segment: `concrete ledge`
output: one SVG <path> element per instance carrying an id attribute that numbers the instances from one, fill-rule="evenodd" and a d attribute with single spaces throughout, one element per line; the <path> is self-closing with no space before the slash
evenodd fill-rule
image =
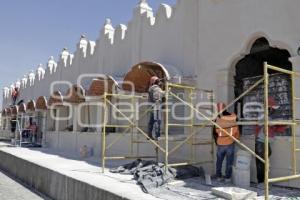
<path id="1" fill-rule="evenodd" d="M 14 148 L 5 147 L 6 150 L 0 149 L 0 168 L 27 184 L 39 192 L 53 199 L 60 200 L 80 200 L 84 199 L 91 200 L 97 200 L 101 199 L 105 200 L 144 199 L 156 199 L 153 197 L 143 193 L 136 188 L 131 186 L 133 184 L 129 184 L 124 189 L 124 183 L 118 183 L 120 184 L 117 188 L 115 182 L 107 182 L 107 185 L 116 190 L 116 193 L 107 190 L 107 188 L 101 188 L 85 181 L 85 179 L 81 180 L 52 169 L 40 165 L 25 158 L 25 159 L 6 151 L 15 150 L 19 151 L 24 150 L 24 155 L 30 151 L 34 153 L 41 153 L 21 148 L 16 149 Z M 141 193 L 140 195 L 135 194 L 137 198 L 130 198 L 130 195 L 126 196 L 123 190 L 127 190 L 129 194 L 132 192 L 127 189 L 136 190 L 132 193 Z M 92 176 L 100 176 L 96 179 L 100 181 L 102 177 L 106 182 L 104 175 L 98 174 Z M 47 156 L 44 159 L 45 164 L 47 162 Z M 62 172 L 64 171 L 64 167 L 62 165 Z M 118 191 L 119 187 L 122 192 Z M 59 163 L 57 163 L 58 167 L 59 169 Z M 50 166 L 54 164 L 53 162 Z M 71 161 L 70 165 L 72 165 Z"/>

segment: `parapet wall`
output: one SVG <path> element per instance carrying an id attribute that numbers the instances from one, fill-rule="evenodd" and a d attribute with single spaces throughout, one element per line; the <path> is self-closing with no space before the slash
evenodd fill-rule
<path id="1" fill-rule="evenodd" d="M 132 20 L 126 25 L 121 24 L 114 27 L 108 18 L 102 28 L 98 39 L 94 42 L 82 36 L 79 41 L 75 52 L 71 53 L 65 48 L 61 53 L 57 61 L 51 56 L 44 70 L 41 64 L 36 72 L 31 72 L 18 81 L 14 85 L 20 85 L 21 90 L 19 99 L 29 100 L 36 99 L 40 96 L 50 96 L 49 85 L 54 81 L 68 81 L 75 84 L 78 76 L 87 73 L 98 73 L 121 77 L 135 64 L 141 61 L 154 61 L 174 66 L 183 72 L 184 76 L 196 81 L 197 86 L 202 88 L 213 89 L 217 95 L 217 99 L 227 101 L 233 98 L 233 88 L 234 65 L 238 59 L 248 53 L 249 48 L 254 40 L 260 37 L 266 37 L 272 46 L 287 49 L 291 55 L 295 57 L 299 44 L 300 36 L 300 27 L 295 24 L 300 15 L 297 9 L 300 5 L 300 1 L 290 0 L 267 0 L 263 1 L 231 0 L 227 1 L 219 0 L 180 0 L 172 7 L 163 3 L 155 13 L 145 0 L 141 0 L 134 9 Z M 7 107 L 11 102 L 11 86 L 4 89 L 3 107 Z M 67 90 L 66 86 L 60 90 Z"/>

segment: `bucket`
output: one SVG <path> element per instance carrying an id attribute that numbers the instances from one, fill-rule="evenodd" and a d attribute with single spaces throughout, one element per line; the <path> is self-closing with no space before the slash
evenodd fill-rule
<path id="1" fill-rule="evenodd" d="M 240 150 L 237 152 L 236 161 L 235 167 L 239 169 L 245 170 L 249 170 L 250 169 L 251 159 L 251 154 L 245 151 L 241 150 Z"/>
<path id="2" fill-rule="evenodd" d="M 250 187 L 250 169 L 247 170 L 241 169 L 234 167 L 233 168 L 233 184 L 238 187 L 242 187 L 246 188 Z"/>

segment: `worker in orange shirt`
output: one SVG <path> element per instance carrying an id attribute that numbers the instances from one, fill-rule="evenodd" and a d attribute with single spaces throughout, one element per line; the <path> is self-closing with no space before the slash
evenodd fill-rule
<path id="1" fill-rule="evenodd" d="M 239 139 L 240 135 L 239 128 L 236 123 L 237 119 L 237 117 L 235 113 L 230 113 L 226 110 L 223 109 L 227 106 L 223 103 L 218 103 L 217 106 L 218 113 L 222 112 L 223 111 L 217 118 L 216 122 L 219 126 L 223 128 L 224 130 L 221 130 L 219 127 L 215 127 L 214 135 L 216 140 L 217 148 L 216 176 L 219 182 L 224 180 L 224 178 L 222 175 L 222 166 L 224 158 L 226 157 L 226 163 L 225 182 L 229 182 L 231 181 L 233 161 L 234 161 L 235 143 L 234 141 L 232 137 L 235 137 L 233 138 Z M 231 138 L 227 133 L 228 133 L 232 136 Z M 226 134 L 225 130 L 224 132 L 225 129 L 227 132 Z"/>

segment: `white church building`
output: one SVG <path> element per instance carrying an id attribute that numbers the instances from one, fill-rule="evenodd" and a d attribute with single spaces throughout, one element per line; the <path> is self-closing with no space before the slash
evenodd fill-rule
<path id="1" fill-rule="evenodd" d="M 107 19 L 101 29 L 99 36 L 95 41 L 89 40 L 87 36 L 81 35 L 75 52 L 70 52 L 65 47 L 56 60 L 52 55 L 45 64 L 38 65 L 37 69 L 19 78 L 17 82 L 3 89 L 2 128 L 0 132 L 3 137 L 11 137 L 11 119 L 19 120 L 20 127 L 24 128 L 28 117 L 33 117 L 38 124 L 41 143 L 46 147 L 79 155 L 83 146 L 93 149 L 95 157 L 101 158 L 102 139 L 101 134 L 104 128 L 92 126 L 103 121 L 103 109 L 97 102 L 103 102 L 103 98 L 95 98 L 107 92 L 128 92 L 125 82 L 131 81 L 138 95 L 146 96 L 150 76 L 156 75 L 172 83 L 192 86 L 207 93 L 211 90 L 214 98 L 208 95 L 198 95 L 199 101 L 209 101 L 230 103 L 245 91 L 249 85 L 263 75 L 263 63 L 267 62 L 272 65 L 289 70 L 300 71 L 300 26 L 298 20 L 300 16 L 300 1 L 294 0 L 178 0 L 174 6 L 163 4 L 155 12 L 145 0 L 141 0 L 133 10 L 133 16 L 130 22 L 114 26 L 111 20 Z M 272 145 L 271 168 L 271 176 L 291 175 L 291 134 L 287 132 L 283 135 L 276 136 Z M 272 93 L 280 105 L 282 118 L 287 119 L 292 111 L 290 85 L 290 79 L 279 74 L 280 80 L 274 79 L 275 88 Z M 193 158 L 203 161 L 207 160 L 211 154 L 211 145 L 194 145 L 192 150 L 187 143 L 174 154 L 170 155 L 170 162 L 181 162 L 191 153 Z M 130 144 L 132 140 L 130 133 L 109 150 L 109 154 L 137 151 L 144 153 L 153 152 L 153 144 L 149 143 Z M 242 141 L 254 150 L 255 136 L 252 127 L 241 127 Z M 245 102 L 250 102 L 254 95 L 250 93 L 229 109 L 238 113 Z M 124 128 L 115 127 L 108 129 L 107 141 L 113 142 Z M 169 135 L 184 138 L 189 134 L 189 127 L 178 129 L 172 128 Z M 206 139 L 211 138 L 212 128 L 206 127 L 198 133 Z M 12 105 L 12 91 L 19 87 L 18 105 Z M 254 157 L 251 166 L 251 180 L 256 182 Z M 300 187 L 299 181 L 290 181 L 281 184 L 293 187 Z M 112 124 L 124 125 L 124 123 L 114 119 L 109 109 L 109 119 Z M 147 118 L 140 121 L 140 126 L 146 130 Z M 103 88 L 103 79 L 107 79 L 108 89 Z M 213 163 L 204 164 L 206 169 L 212 169 Z M 187 109 L 178 108 L 182 115 Z M 300 154 L 297 154 L 298 163 L 300 167 Z M 276 82 L 286 81 L 277 87 Z M 63 120 L 53 120 L 54 115 Z M 296 88 L 300 86 L 300 82 L 296 82 Z M 169 148 L 177 145 L 172 143 Z M 300 137 L 297 143 L 300 147 Z M 260 93 L 259 87 L 255 92 Z M 300 117 L 300 113 L 293 111 Z"/>

